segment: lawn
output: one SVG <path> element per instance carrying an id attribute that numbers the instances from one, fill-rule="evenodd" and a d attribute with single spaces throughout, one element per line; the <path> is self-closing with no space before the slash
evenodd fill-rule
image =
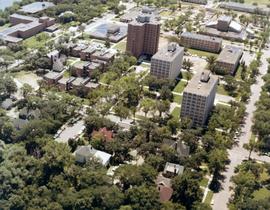
<path id="1" fill-rule="evenodd" d="M 209 190 L 206 196 L 204 203 L 206 203 L 210 205 L 213 197 L 213 192 Z"/>
<path id="2" fill-rule="evenodd" d="M 235 78 L 238 80 L 243 80 L 241 78 L 242 68 L 240 64 L 236 72 Z"/>
<path id="3" fill-rule="evenodd" d="M 214 56 L 216 57 L 219 55 L 214 53 L 198 50 L 194 49 L 188 49 L 188 52 L 193 55 L 196 55 L 202 57 Z"/>
<path id="4" fill-rule="evenodd" d="M 204 187 L 205 189 L 207 187 L 209 179 L 205 177 L 200 181 L 200 186 Z"/>
<path id="5" fill-rule="evenodd" d="M 160 16 L 164 17 L 168 17 L 172 15 L 171 11 L 164 11 L 160 13 Z"/>
<path id="6" fill-rule="evenodd" d="M 217 92 L 219 94 L 228 96 L 229 95 L 227 91 L 224 89 L 224 85 L 220 84 L 222 85 L 218 85 Z"/>
<path id="7" fill-rule="evenodd" d="M 255 200 L 259 200 L 270 197 L 270 192 L 269 190 L 265 188 L 261 188 L 260 190 L 256 190 L 253 194 Z"/>
<path id="8" fill-rule="evenodd" d="M 173 102 L 174 101 L 176 103 L 181 104 L 182 102 L 182 96 L 180 95 L 176 95 L 174 94 Z"/>
<path id="9" fill-rule="evenodd" d="M 10 27 L 10 23 L 8 23 L 2 26 L 0 26 L 0 31 L 5 29 L 9 27 Z"/>
<path id="10" fill-rule="evenodd" d="M 174 118 L 179 120 L 180 118 L 180 114 L 181 108 L 179 107 L 175 107 L 171 114 Z"/>
<path id="11" fill-rule="evenodd" d="M 186 86 L 187 82 L 185 81 L 179 81 L 175 88 L 174 88 L 173 92 L 182 93 L 184 89 Z"/>
<path id="12" fill-rule="evenodd" d="M 113 48 L 118 50 L 124 52 L 126 48 L 126 43 L 128 42 L 124 41 L 120 41 L 122 42 L 117 43 Z"/>
<path id="13" fill-rule="evenodd" d="M 69 78 L 70 76 L 70 71 L 66 70 L 63 75 L 64 78 Z"/>
<path id="14" fill-rule="evenodd" d="M 262 5 L 262 4 L 266 5 L 270 3 L 270 1 L 268 0 L 245 0 L 245 3 L 248 4 L 257 3 L 258 5 Z"/>
<path id="15" fill-rule="evenodd" d="M 192 74 L 188 72 L 184 71 L 181 71 L 181 73 L 179 77 L 181 77 L 183 79 L 187 80 L 188 76 L 189 73 L 191 76 L 190 78 L 192 78 Z"/>
<path id="16" fill-rule="evenodd" d="M 46 42 L 50 39 L 50 37 L 47 33 L 43 32 L 41 33 L 40 33 L 36 35 L 24 40 L 23 43 L 24 46 L 28 48 L 38 49 L 45 46 Z"/>

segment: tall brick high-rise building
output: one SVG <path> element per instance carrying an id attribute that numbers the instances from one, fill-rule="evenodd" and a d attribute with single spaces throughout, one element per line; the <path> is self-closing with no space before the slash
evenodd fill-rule
<path id="1" fill-rule="evenodd" d="M 154 55 L 158 50 L 159 39 L 160 33 L 160 24 L 156 19 L 154 15 L 148 14 L 141 14 L 134 20 L 128 24 L 128 31 L 127 40 L 126 51 L 130 53 L 137 58 L 144 54 L 147 55 Z"/>

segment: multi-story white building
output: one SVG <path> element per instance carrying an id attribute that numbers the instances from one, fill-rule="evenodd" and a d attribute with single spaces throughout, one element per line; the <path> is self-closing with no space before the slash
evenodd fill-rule
<path id="1" fill-rule="evenodd" d="M 179 46 L 177 43 L 170 43 L 167 47 L 160 50 L 152 57 L 151 62 L 151 75 L 153 75 L 159 78 L 163 78 L 174 79 L 178 76 L 181 70 L 183 60 L 184 52 L 184 48 Z"/>
<path id="2" fill-rule="evenodd" d="M 182 103 L 181 110 L 181 119 L 186 118 L 191 118 L 193 126 L 203 126 L 206 124 L 209 114 L 211 111 L 214 103 L 216 92 L 218 81 L 218 77 L 214 75 L 211 75 L 210 71 L 204 71 L 195 75 L 189 83 L 184 90 Z"/>

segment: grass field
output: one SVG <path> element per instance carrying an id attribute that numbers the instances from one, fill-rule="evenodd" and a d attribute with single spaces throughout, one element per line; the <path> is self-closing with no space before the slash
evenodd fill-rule
<path id="1" fill-rule="evenodd" d="M 40 33 L 36 35 L 24 40 L 23 43 L 24 46 L 28 48 L 37 49 L 41 48 L 41 47 L 45 46 L 46 42 L 50 39 L 50 37 L 47 33 L 41 32 L 43 33 Z"/>
<path id="2" fill-rule="evenodd" d="M 173 92 L 182 93 L 184 89 L 186 86 L 187 82 L 185 81 L 179 81 L 175 88 L 174 88 Z"/>
<path id="3" fill-rule="evenodd" d="M 217 92 L 219 94 L 228 96 L 229 95 L 227 91 L 225 90 L 223 85 L 218 85 Z"/>
<path id="4" fill-rule="evenodd" d="M 181 104 L 182 102 L 182 96 L 180 95 L 174 95 L 173 101 L 176 103 Z"/>
<path id="5" fill-rule="evenodd" d="M 122 41 L 118 43 L 113 47 L 113 48 L 118 50 L 124 52 L 126 48 L 126 41 Z"/>
<path id="6" fill-rule="evenodd" d="M 245 3 L 249 4 L 256 3 L 259 5 L 265 5 L 270 4 L 270 1 L 268 0 L 245 0 Z"/>
<path id="7" fill-rule="evenodd" d="M 208 52 L 199 50 L 192 49 L 188 49 L 188 51 L 190 54 L 199 56 L 204 57 L 213 56 L 217 57 L 219 55 L 217 54 Z"/>
<path id="8" fill-rule="evenodd" d="M 179 107 L 175 107 L 171 114 L 174 118 L 179 120 L 180 118 L 180 114 L 181 108 Z"/>
<path id="9" fill-rule="evenodd" d="M 204 203 L 211 204 L 211 201 L 213 197 L 213 192 L 212 191 L 208 191 L 207 196 L 206 194 L 206 199 L 205 199 Z"/>
<path id="10" fill-rule="evenodd" d="M 8 23 L 2 26 L 0 26 L 0 31 L 5 29 L 9 27 L 11 25 Z"/>
<path id="11" fill-rule="evenodd" d="M 209 179 L 208 180 L 205 176 L 200 182 L 200 186 L 205 187 L 207 187 Z"/>

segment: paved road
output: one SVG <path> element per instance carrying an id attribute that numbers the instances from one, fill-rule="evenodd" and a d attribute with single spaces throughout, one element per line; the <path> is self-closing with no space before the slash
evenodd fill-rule
<path id="1" fill-rule="evenodd" d="M 251 86 L 251 90 L 252 94 L 250 98 L 250 102 L 246 105 L 246 110 L 248 114 L 245 120 L 245 124 L 242 130 L 242 134 L 239 138 L 239 144 L 229 151 L 229 158 L 231 162 L 227 169 L 223 174 L 225 178 L 224 182 L 222 184 L 223 189 L 218 193 L 214 195 L 214 203 L 213 210 L 224 210 L 228 209 L 227 204 L 233 192 L 229 190 L 232 185 L 230 181 L 231 178 L 234 174 L 234 168 L 238 165 L 245 159 L 247 159 L 248 155 L 248 151 L 243 148 L 243 144 L 248 143 L 251 136 L 251 129 L 252 125 L 253 113 L 256 109 L 255 103 L 259 100 L 261 89 L 264 83 L 262 76 L 267 73 L 267 68 L 268 64 L 266 59 L 270 57 L 270 50 L 267 51 L 263 51 L 262 61 L 262 65 L 260 68 L 260 75 L 257 79 L 257 83 Z M 256 159 L 262 161 L 270 162 L 270 158 L 265 156 L 259 156 L 254 153 L 251 157 Z"/>

